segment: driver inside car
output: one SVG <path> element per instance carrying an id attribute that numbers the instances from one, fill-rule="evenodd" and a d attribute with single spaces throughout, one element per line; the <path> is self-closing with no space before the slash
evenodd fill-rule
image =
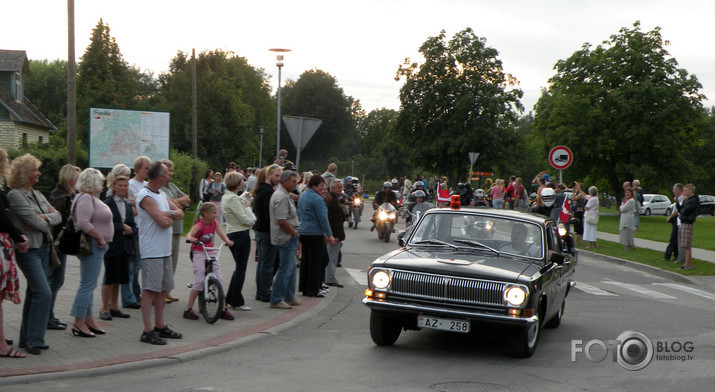
<path id="1" fill-rule="evenodd" d="M 532 243 L 526 241 L 528 232 L 527 227 L 523 224 L 516 224 L 512 227 L 511 238 L 511 242 L 500 249 L 503 252 L 533 257 L 538 257 L 540 252 L 540 247 Z"/>

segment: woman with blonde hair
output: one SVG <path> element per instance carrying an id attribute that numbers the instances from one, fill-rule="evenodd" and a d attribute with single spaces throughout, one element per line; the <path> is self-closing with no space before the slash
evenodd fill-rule
<path id="1" fill-rule="evenodd" d="M 103 188 L 104 176 L 95 168 L 86 168 L 78 177 L 77 186 L 79 193 L 75 198 L 72 207 L 72 217 L 76 230 L 82 231 L 89 237 L 91 253 L 87 255 L 78 255 L 80 262 L 80 283 L 72 306 L 71 315 L 76 318 L 71 332 L 75 336 L 90 338 L 98 334 L 106 334 L 96 324 L 92 315 L 93 311 L 94 290 L 96 286 L 103 262 L 104 255 L 108 249 L 107 242 L 111 242 L 114 234 L 113 217 L 110 207 L 97 198 Z"/>
<path id="2" fill-rule="evenodd" d="M 492 207 L 498 209 L 504 209 L 504 179 L 497 179 L 495 185 L 491 188 L 492 202 Z"/>
<path id="3" fill-rule="evenodd" d="M 58 235 L 60 231 L 67 221 L 70 215 L 70 208 L 75 192 L 75 185 L 81 169 L 75 165 L 67 164 L 60 169 L 58 176 L 58 182 L 50 194 L 50 204 L 62 215 L 62 222 L 54 227 L 54 236 Z M 47 329 L 58 330 L 63 330 L 67 328 L 67 323 L 61 321 L 54 315 L 54 307 L 59 289 L 64 285 L 67 255 L 64 254 L 57 250 L 57 255 L 61 265 L 52 268 L 48 280 L 52 294 L 52 298 L 50 308 L 50 314 Z"/>
<path id="4" fill-rule="evenodd" d="M 27 287 L 18 345 L 32 355 L 39 355 L 42 349 L 50 348 L 45 343 L 45 337 L 51 303 L 51 291 L 48 281 L 53 226 L 61 223 L 61 213 L 55 210 L 41 193 L 31 188 L 39 181 L 41 161 L 29 154 L 25 154 L 12 160 L 7 184 L 12 188 L 8 195 L 13 224 L 23 230 L 29 241 L 28 252 L 17 254 L 17 263 L 26 279 Z"/>
<path id="5" fill-rule="evenodd" d="M 7 299 L 16 304 L 20 304 L 19 280 L 15 266 L 15 256 L 14 247 L 17 247 L 20 253 L 26 253 L 29 243 L 26 236 L 23 235 L 21 230 L 12 223 L 7 209 L 9 205 L 8 199 L 2 189 L 2 181 L 7 171 L 9 164 L 7 154 L 4 149 L 0 148 L 0 249 L 0 292 L 0 357 L 11 358 L 24 358 L 25 354 L 19 352 L 10 346 L 13 342 L 5 338 L 3 326 L 3 317 L 2 300 Z"/>
<path id="6" fill-rule="evenodd" d="M 302 194 L 305 190 L 305 189 L 308 185 L 308 183 L 313 174 L 310 172 L 303 172 L 301 175 L 300 180 L 298 183 L 297 187 L 300 193 Z"/>
<path id="7" fill-rule="evenodd" d="M 213 177 L 213 181 L 210 185 L 208 191 L 210 195 L 210 203 L 216 205 L 217 209 L 217 220 L 219 224 L 223 224 L 223 219 L 221 207 L 221 200 L 225 192 L 226 187 L 222 180 L 223 180 L 222 174 L 219 171 L 215 172 Z"/>

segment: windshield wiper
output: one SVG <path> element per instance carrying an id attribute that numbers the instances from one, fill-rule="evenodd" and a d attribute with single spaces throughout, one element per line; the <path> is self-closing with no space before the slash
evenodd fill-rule
<path id="1" fill-rule="evenodd" d="M 435 239 L 431 239 L 427 240 L 423 240 L 411 243 L 413 245 L 428 244 L 441 245 L 445 245 L 450 247 L 454 249 L 459 249 L 459 247 L 453 244 L 443 241 Z"/>
<path id="2" fill-rule="evenodd" d="M 498 256 L 500 255 L 499 251 L 480 242 L 472 240 L 468 240 L 456 239 L 455 242 L 457 242 L 467 244 L 474 246 L 478 246 L 479 247 L 484 248 L 494 253 Z"/>

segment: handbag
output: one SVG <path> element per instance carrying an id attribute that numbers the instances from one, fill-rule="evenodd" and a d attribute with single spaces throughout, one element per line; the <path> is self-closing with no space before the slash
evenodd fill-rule
<path id="1" fill-rule="evenodd" d="M 588 224 L 595 225 L 597 224 L 599 220 L 599 216 L 597 215 L 593 215 L 589 214 L 585 216 L 585 222 Z"/>
<path id="2" fill-rule="evenodd" d="M 58 256 L 56 247 L 53 243 L 51 247 L 50 245 L 50 266 L 51 268 L 55 268 L 61 266 L 61 262 Z"/>
<path id="3" fill-rule="evenodd" d="M 72 208 L 70 215 L 54 241 L 54 245 L 61 253 L 68 255 L 88 255 L 92 253 L 90 243 L 88 236 L 84 232 L 76 230 L 73 220 L 74 212 L 76 205 L 76 201 Z M 92 198 L 93 204 L 94 202 L 94 198 Z"/>

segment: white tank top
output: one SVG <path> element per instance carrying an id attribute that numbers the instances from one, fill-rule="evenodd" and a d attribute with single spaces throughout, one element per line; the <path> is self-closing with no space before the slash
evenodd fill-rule
<path id="1" fill-rule="evenodd" d="M 154 258 L 167 257 L 171 255 L 172 233 L 172 226 L 165 228 L 160 227 L 148 213 L 144 209 L 140 207 L 142 201 L 146 196 L 154 199 L 161 211 L 167 211 L 170 209 L 168 199 L 165 193 L 161 190 L 156 193 L 144 186 L 136 197 L 136 205 L 138 213 L 138 233 L 141 258 Z"/>

